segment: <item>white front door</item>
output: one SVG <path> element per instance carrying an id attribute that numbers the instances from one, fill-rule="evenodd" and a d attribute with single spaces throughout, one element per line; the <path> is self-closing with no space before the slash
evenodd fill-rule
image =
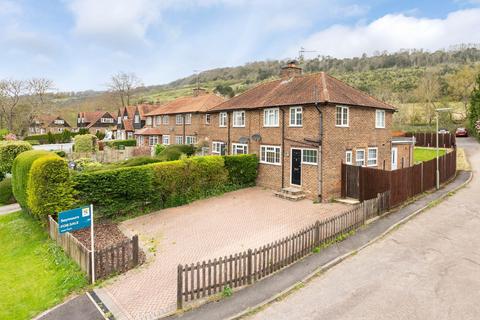
<path id="1" fill-rule="evenodd" d="M 397 147 L 392 147 L 391 152 L 391 169 L 392 171 L 397 169 L 398 165 L 398 152 Z"/>

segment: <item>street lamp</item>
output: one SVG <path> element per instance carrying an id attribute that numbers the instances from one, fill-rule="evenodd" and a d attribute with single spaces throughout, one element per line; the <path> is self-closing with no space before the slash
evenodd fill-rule
<path id="1" fill-rule="evenodd" d="M 439 117 L 439 113 L 451 110 L 451 108 L 438 108 L 440 109 L 435 109 L 436 115 L 436 189 L 438 190 L 440 187 L 440 182 L 439 163 Z"/>

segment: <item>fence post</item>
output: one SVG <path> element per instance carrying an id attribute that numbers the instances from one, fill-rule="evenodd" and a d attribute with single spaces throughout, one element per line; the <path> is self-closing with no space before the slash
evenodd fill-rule
<path id="1" fill-rule="evenodd" d="M 133 265 L 136 266 L 138 265 L 139 261 L 139 248 L 138 235 L 134 235 L 132 238 L 132 253 Z"/>
<path id="2" fill-rule="evenodd" d="M 252 268 L 253 270 L 252 261 L 252 250 L 250 249 L 248 249 L 247 262 L 247 282 L 249 285 L 252 284 Z"/>
<path id="3" fill-rule="evenodd" d="M 314 240 L 315 242 L 315 246 L 319 246 L 320 242 L 320 222 L 317 220 L 315 224 L 315 236 Z"/>
<path id="4" fill-rule="evenodd" d="M 377 216 L 380 216 L 381 212 L 381 194 L 379 193 L 377 193 Z M 383 205 L 382 206 L 383 208 Z"/>
<path id="5" fill-rule="evenodd" d="M 177 309 L 182 309 L 183 305 L 182 291 L 183 289 L 183 267 L 180 263 L 177 268 Z"/>

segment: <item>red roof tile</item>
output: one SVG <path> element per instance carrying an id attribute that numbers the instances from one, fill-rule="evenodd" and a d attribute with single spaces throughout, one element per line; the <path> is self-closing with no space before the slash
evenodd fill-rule
<path id="1" fill-rule="evenodd" d="M 234 97 L 211 109 L 213 111 L 240 109 L 247 109 L 260 108 L 274 106 L 279 106 L 330 102 L 331 103 L 362 106 L 385 109 L 396 110 L 394 107 L 350 86 L 343 82 L 323 72 L 313 74 L 301 75 L 286 79 L 281 79 L 263 83 L 239 95 Z"/>
<path id="2" fill-rule="evenodd" d="M 135 131 L 135 135 L 160 135 L 162 134 L 160 128 L 143 128 Z"/>
<path id="3" fill-rule="evenodd" d="M 178 98 L 172 101 L 158 107 L 154 110 L 148 113 L 147 116 L 151 116 L 167 114 L 187 113 L 200 112 L 204 112 L 212 108 L 225 101 L 225 99 L 219 96 L 214 94 L 209 93 L 204 95 L 184 97 Z"/>

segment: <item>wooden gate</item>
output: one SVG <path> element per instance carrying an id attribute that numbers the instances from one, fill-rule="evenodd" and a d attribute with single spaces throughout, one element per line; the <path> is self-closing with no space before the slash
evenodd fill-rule
<path id="1" fill-rule="evenodd" d="M 342 163 L 342 196 L 343 198 L 347 197 L 356 199 L 360 199 L 360 168 L 362 167 L 357 166 L 347 165 Z"/>

